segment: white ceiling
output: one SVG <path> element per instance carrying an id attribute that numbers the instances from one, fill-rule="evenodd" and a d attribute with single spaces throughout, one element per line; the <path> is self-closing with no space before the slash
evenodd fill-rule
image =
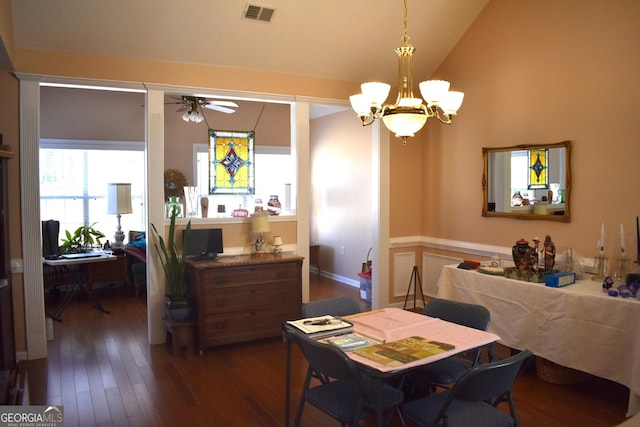
<path id="1" fill-rule="evenodd" d="M 254 69 L 359 82 L 373 80 L 387 81 L 395 86 L 397 77 L 397 61 L 394 50 L 401 42 L 403 26 L 403 2 L 399 0 L 264 0 L 249 3 L 244 0 L 106 0 L 12 0 L 16 48 L 75 52 L 109 56 L 146 58 L 164 61 L 207 64 Z M 415 83 L 431 76 L 489 0 L 408 0 L 408 32 L 415 47 L 414 68 Z M 248 4 L 272 7 L 276 12 L 270 24 L 242 18 Z"/>

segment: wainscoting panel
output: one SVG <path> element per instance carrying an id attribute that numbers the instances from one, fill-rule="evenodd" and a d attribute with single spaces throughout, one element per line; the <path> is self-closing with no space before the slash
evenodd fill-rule
<path id="1" fill-rule="evenodd" d="M 423 253 L 422 261 L 423 269 L 421 276 L 424 294 L 428 296 L 435 297 L 437 296 L 438 290 L 437 285 L 442 268 L 446 265 L 453 264 L 459 264 L 463 259 L 427 253 Z"/>
<path id="2" fill-rule="evenodd" d="M 416 258 L 415 252 L 406 252 L 402 253 L 395 253 L 393 260 L 394 267 L 393 294 L 396 297 L 406 295 L 414 265 L 416 265 L 415 257 Z"/>

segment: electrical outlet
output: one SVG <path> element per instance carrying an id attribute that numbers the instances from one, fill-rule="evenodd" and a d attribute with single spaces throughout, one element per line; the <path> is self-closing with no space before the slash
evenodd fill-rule
<path id="1" fill-rule="evenodd" d="M 340 248 L 340 254 L 343 255 L 345 254 L 345 249 L 344 245 L 341 245 Z"/>

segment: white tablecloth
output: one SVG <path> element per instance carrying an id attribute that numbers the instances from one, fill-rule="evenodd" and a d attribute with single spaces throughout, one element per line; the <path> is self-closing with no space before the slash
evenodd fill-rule
<path id="1" fill-rule="evenodd" d="M 457 268 L 453 266 L 444 266 L 438 284 L 438 297 L 483 305 L 491 311 L 490 331 L 498 335 L 502 344 L 517 349 L 528 348 L 537 355 L 564 366 L 576 369 L 623 384 L 630 389 L 628 416 L 640 412 L 640 301 L 610 297 L 603 293 L 601 282 L 586 280 L 561 288 L 547 287 L 543 284 L 529 283 Z"/>

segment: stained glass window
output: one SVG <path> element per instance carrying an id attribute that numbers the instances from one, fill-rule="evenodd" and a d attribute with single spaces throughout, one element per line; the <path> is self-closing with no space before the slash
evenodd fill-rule
<path id="1" fill-rule="evenodd" d="M 548 189 L 548 149 L 533 149 L 528 151 L 529 178 L 528 183 L 528 189 Z"/>
<path id="2" fill-rule="evenodd" d="M 209 130 L 209 194 L 255 194 L 254 132 Z"/>

